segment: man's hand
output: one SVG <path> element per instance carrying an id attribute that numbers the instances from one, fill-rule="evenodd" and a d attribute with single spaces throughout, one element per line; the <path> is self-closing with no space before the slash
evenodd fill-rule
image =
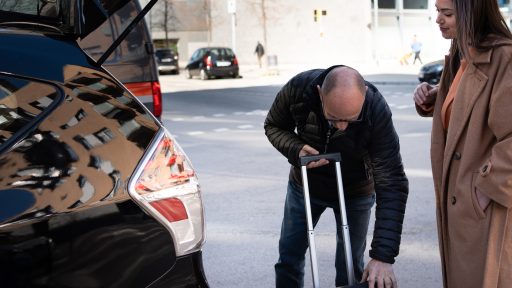
<path id="1" fill-rule="evenodd" d="M 363 272 L 362 281 L 368 281 L 369 288 L 398 288 L 397 282 L 393 271 L 392 264 L 387 263 L 383 262 L 373 259 L 371 259 Z"/>
<path id="2" fill-rule="evenodd" d="M 307 144 L 303 146 L 299 153 L 299 157 L 313 155 L 318 155 L 319 153 L 317 150 Z M 306 167 L 309 168 L 314 168 L 319 167 L 325 165 L 329 163 L 329 161 L 325 159 L 319 159 L 321 160 L 309 162 Z"/>
<path id="3" fill-rule="evenodd" d="M 433 102 L 434 104 L 437 96 L 438 88 L 439 87 L 431 85 L 425 82 L 419 84 L 416 88 L 414 92 L 414 96 L 413 98 L 415 102 L 422 110 L 426 111 L 430 111 L 432 108 Z"/>

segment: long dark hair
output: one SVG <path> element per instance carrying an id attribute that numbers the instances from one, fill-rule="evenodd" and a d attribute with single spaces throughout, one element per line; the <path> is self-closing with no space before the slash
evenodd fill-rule
<path id="1" fill-rule="evenodd" d="M 446 95 L 451 84 L 460 65 L 461 57 L 467 59 L 470 57 L 469 49 L 471 47 L 479 51 L 485 51 L 491 48 L 484 45 L 485 39 L 491 34 L 501 37 L 512 39 L 512 35 L 500 11 L 496 0 L 452 0 L 455 12 L 457 33 L 456 38 L 452 40 L 449 55 L 450 63 L 445 63 L 445 67 L 442 75 L 440 87 L 440 92 Z"/>

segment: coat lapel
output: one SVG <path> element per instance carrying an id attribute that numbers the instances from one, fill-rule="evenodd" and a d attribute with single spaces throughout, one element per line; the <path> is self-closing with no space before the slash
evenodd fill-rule
<path id="1" fill-rule="evenodd" d="M 449 123 L 449 127 L 446 139 L 446 143 L 443 160 L 443 188 L 445 186 L 451 160 L 456 147 L 469 121 L 472 110 L 478 98 L 488 81 L 488 77 L 477 68 L 478 63 L 489 63 L 492 50 L 482 53 L 480 53 L 474 57 L 472 62 L 468 63 L 468 66 L 461 79 L 459 85 L 458 90 L 452 105 L 451 118 Z"/>

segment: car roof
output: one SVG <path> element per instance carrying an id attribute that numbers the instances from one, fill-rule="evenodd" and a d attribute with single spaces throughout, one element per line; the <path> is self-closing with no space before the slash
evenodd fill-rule
<path id="1" fill-rule="evenodd" d="M 111 16 L 129 3 L 139 1 L 137 0 L 23 0 L 21 1 L 0 1 L 0 27 L 16 28 L 22 31 L 43 31 L 48 34 L 51 31 L 63 34 L 70 38 L 79 38 L 83 39 L 98 28 Z M 119 35 L 97 61 L 98 64 L 103 64 L 106 60 L 123 40 L 136 26 L 139 21 L 143 20 L 144 15 L 153 7 L 157 0 L 150 0 L 147 4 Z"/>
<path id="2" fill-rule="evenodd" d="M 0 1 L 0 26 L 17 26 L 23 28 L 35 24 L 39 24 L 45 27 L 69 36 L 83 38 L 98 27 L 104 22 L 113 14 L 132 0 L 25 0 L 21 1 Z"/>
<path id="3" fill-rule="evenodd" d="M 214 49 L 227 49 L 231 50 L 231 48 L 227 47 L 217 47 L 213 46 L 215 47 L 207 47 L 197 48 L 200 49 L 205 49 L 209 50 Z"/>

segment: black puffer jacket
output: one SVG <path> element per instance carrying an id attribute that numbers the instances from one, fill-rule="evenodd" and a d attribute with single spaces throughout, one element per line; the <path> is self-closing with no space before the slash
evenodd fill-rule
<path id="1" fill-rule="evenodd" d="M 303 72 L 294 77 L 280 90 L 266 118 L 264 126 L 266 135 L 273 146 L 285 156 L 292 165 L 289 179 L 302 186 L 300 171 L 299 152 L 306 143 L 322 153 L 340 152 L 342 157 L 342 173 L 345 195 L 349 198 L 376 193 L 376 220 L 374 234 L 369 257 L 388 263 L 394 263 L 394 258 L 398 255 L 404 215 L 408 193 L 408 181 L 405 175 L 399 149 L 399 140 L 391 119 L 391 112 L 385 100 L 376 87 L 366 81 L 368 88 L 363 109 L 363 122 L 350 124 L 344 132 L 331 130 L 329 139 L 327 139 L 329 126 L 323 115 L 320 99 L 316 85 L 321 86 L 326 75 L 335 66 L 328 69 L 319 69 Z M 308 177 L 311 194 L 328 201 L 337 199 L 336 182 L 333 167 L 321 167 L 308 170 Z"/>

